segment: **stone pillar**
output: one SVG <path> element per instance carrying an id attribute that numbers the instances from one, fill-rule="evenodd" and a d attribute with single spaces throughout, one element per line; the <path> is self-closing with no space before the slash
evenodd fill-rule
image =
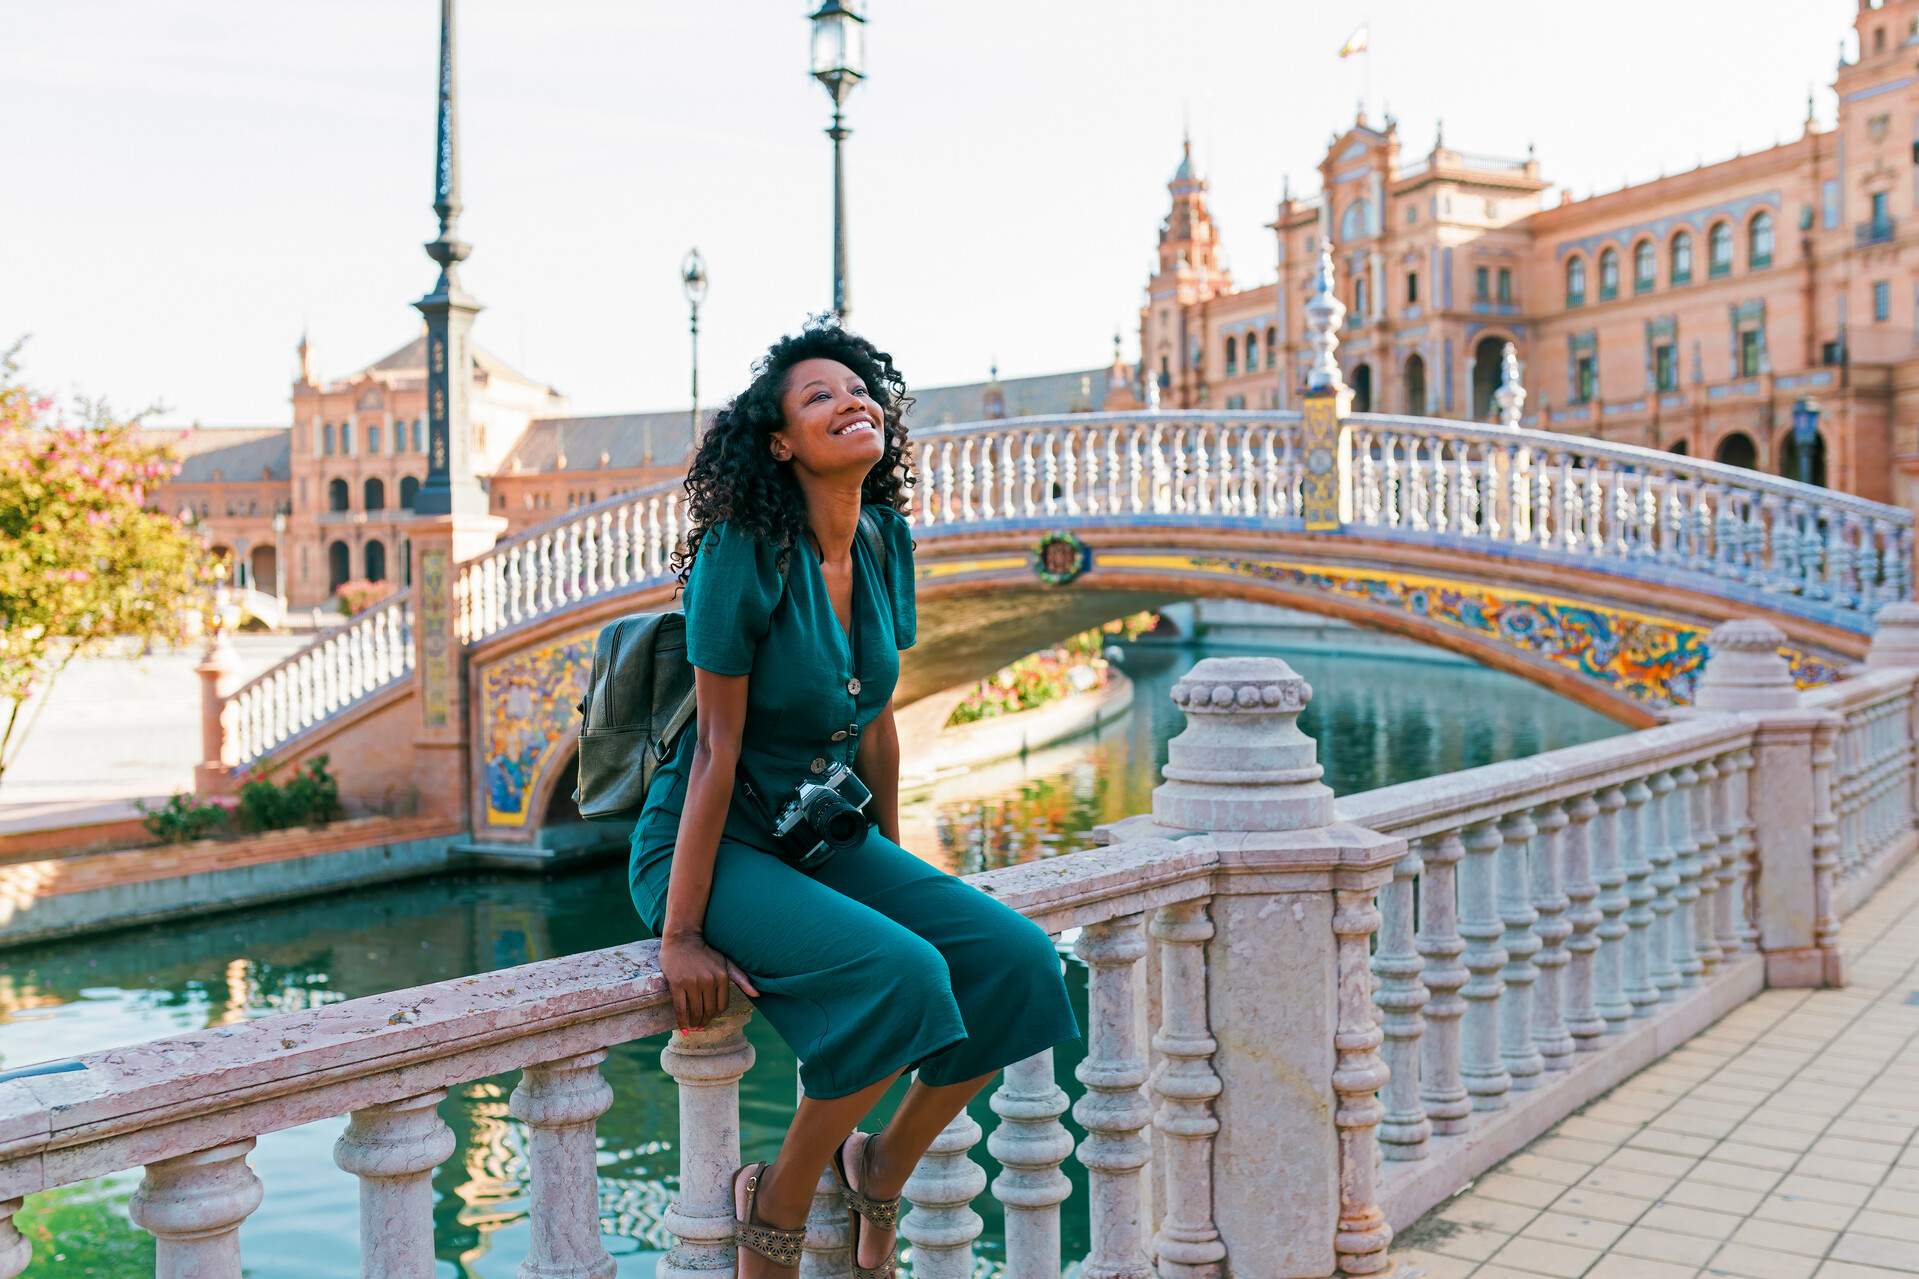
<path id="1" fill-rule="evenodd" d="M 154 1279 L 241 1279 L 242 1272 L 238 1227 L 263 1199 L 263 1187 L 245 1161 L 255 1142 L 250 1137 L 222 1146 L 149 1164 L 129 1206 L 132 1220 L 157 1238 Z"/>
<path id="2" fill-rule="evenodd" d="M 528 1156 L 531 1171 L 530 1244 L 520 1274 L 526 1279 L 612 1279 L 616 1266 L 601 1242 L 596 1157 L 595 1123 L 611 1108 L 615 1095 L 599 1069 L 607 1055 L 603 1049 L 526 1067 L 510 1099 L 510 1113 L 529 1127 Z"/>
<path id="3" fill-rule="evenodd" d="M 1222 1193 L 1213 1204 L 1214 1224 L 1226 1251 L 1226 1270 L 1289 1279 L 1383 1271 L 1391 1233 L 1375 1201 L 1376 1129 L 1383 1111 L 1376 1096 L 1388 1077 L 1378 1052 L 1383 1036 L 1373 1017 L 1366 947 L 1380 920 L 1373 900 L 1407 850 L 1406 842 L 1337 822 L 1312 741 L 1296 725 L 1311 692 L 1305 680 L 1277 658 L 1207 658 L 1177 683 L 1172 696 L 1187 716 L 1187 729 L 1170 744 L 1164 783 L 1154 793 L 1154 820 L 1163 827 L 1207 833 L 1219 852 L 1208 954 L 1207 1021 L 1218 1044 L 1212 1066 L 1221 1083 L 1213 1157 L 1223 1188 L 1265 1187 L 1262 1194 Z M 1286 986 L 1287 999 L 1272 998 L 1276 983 Z"/>
<path id="4" fill-rule="evenodd" d="M 662 1220 L 677 1241 L 657 1266 L 660 1279 L 708 1279 L 717 1272 L 731 1273 L 735 1263 L 732 1175 L 740 1165 L 739 1081 L 754 1062 L 754 1051 L 743 1030 L 752 1010 L 745 1001 L 729 996 L 728 1009 L 697 1030 L 675 1031 L 661 1057 L 662 1068 L 679 1086 L 680 1181 L 678 1191 Z"/>
<path id="5" fill-rule="evenodd" d="M 412 631 L 416 654 L 414 684 L 416 713 L 414 779 L 422 815 L 460 819 L 468 815 L 468 711 L 466 676 L 456 588 L 460 564 L 492 547 L 506 521 L 489 515 L 456 514 L 421 520 L 412 526 Z"/>
<path id="6" fill-rule="evenodd" d="M 1843 984 L 1843 963 L 1837 949 L 1830 850 L 1822 858 L 1815 829 L 1820 811 L 1814 767 L 1822 739 L 1827 754 L 1840 719 L 1834 713 L 1804 708 L 1781 650 L 1786 638 L 1777 627 L 1761 619 L 1738 619 L 1717 626 L 1708 639 L 1710 657 L 1695 692 L 1694 707 L 1701 712 L 1732 711 L 1750 714 L 1757 722 L 1746 795 L 1754 830 L 1757 879 L 1753 901 L 1768 985 L 1778 987 L 1812 987 Z"/>
<path id="7" fill-rule="evenodd" d="M 437 1107 L 447 1094 L 441 1089 L 409 1098 L 352 1112 L 347 1129 L 333 1147 L 335 1164 L 360 1179 L 360 1244 L 363 1279 L 429 1279 L 435 1267 L 432 1172 L 455 1151 L 455 1134 L 439 1117 Z"/>
<path id="8" fill-rule="evenodd" d="M 233 794 L 237 788 L 231 769 L 238 763 L 237 744 L 232 741 L 226 699 L 237 688 L 238 657 L 228 634 L 237 611 L 222 598 L 217 600 L 211 611 L 209 644 L 195 669 L 200 681 L 201 732 L 201 757 L 194 767 L 194 790 L 202 798 Z"/>
<path id="9" fill-rule="evenodd" d="M 23 1199 L 15 1198 L 0 1202 L 0 1279 L 13 1279 L 23 1271 L 32 1259 L 32 1244 L 21 1235 L 14 1222 L 14 1217 L 23 1207 Z"/>

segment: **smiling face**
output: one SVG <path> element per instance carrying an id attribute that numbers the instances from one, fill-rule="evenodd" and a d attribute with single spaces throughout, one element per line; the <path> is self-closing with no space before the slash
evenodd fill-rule
<path id="1" fill-rule="evenodd" d="M 783 426 L 772 434 L 769 447 L 776 460 L 793 463 L 797 469 L 822 477 L 854 474 L 862 478 L 885 454 L 882 409 L 858 374 L 840 362 L 826 358 L 813 358 L 797 362 L 787 373 L 780 397 Z"/>

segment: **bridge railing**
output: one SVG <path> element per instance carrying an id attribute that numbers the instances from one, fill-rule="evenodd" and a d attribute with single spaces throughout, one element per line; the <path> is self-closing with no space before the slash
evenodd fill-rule
<path id="1" fill-rule="evenodd" d="M 683 483 L 676 479 L 629 491 L 581 508 L 505 540 L 459 567 L 455 585 L 456 632 L 463 643 L 471 643 L 606 593 L 668 578 L 671 556 L 681 543 Z"/>
<path id="2" fill-rule="evenodd" d="M 1527 549 L 1565 559 L 1689 572 L 1697 579 L 1734 584 L 1818 603 L 1852 628 L 1865 630 L 1878 606 L 1910 596 L 1914 517 L 1906 510 L 1733 466 L 1585 438 L 1443 420 L 1359 414 L 1345 420 L 1349 442 L 1341 459 L 1345 519 L 1371 528 Z"/>
<path id="3" fill-rule="evenodd" d="M 241 767 L 253 764 L 309 728 L 409 677 L 416 665 L 411 591 L 401 591 L 231 692 L 221 709 L 222 725 L 230 757 L 224 762 Z"/>
<path id="4" fill-rule="evenodd" d="M 1048 1051 L 1010 1066 L 990 1099 L 1007 1275 L 1060 1275 L 1069 1157 L 1085 1171 L 1091 1240 L 1081 1273 L 1379 1273 L 1391 1234 L 1530 1139 L 1773 982 L 1820 985 L 1841 973 L 1831 904 L 1837 867 L 1890 868 L 1913 850 L 1919 607 L 1889 609 L 1864 676 L 1807 696 L 1795 691 L 1771 625 L 1733 622 L 1717 629 L 1697 709 L 1676 722 L 1584 746 L 1333 800 L 1297 721 L 1311 690 L 1277 658 L 1205 659 L 1173 688 L 1188 727 L 1173 743 L 1152 812 L 1103 829 L 1107 845 L 970 876 L 972 884 L 1032 918 L 1089 968 L 1085 1059 L 1066 1081 Z M 603 1274 L 593 1127 L 614 1099 L 600 1068 L 610 1046 L 670 1030 L 671 1011 L 653 943 L 639 943 L 95 1053 L 54 1072 L 0 1083 L 0 1279 L 24 1269 L 29 1247 L 10 1222 L 24 1195 L 124 1169 L 145 1167 L 132 1218 L 157 1237 L 158 1274 L 239 1279 L 239 1226 L 267 1192 L 245 1161 L 259 1135 L 348 1113 L 334 1161 L 361 1181 L 361 1248 L 371 1273 L 425 1273 L 433 1267 L 433 1172 L 455 1145 L 436 1108 L 448 1088 L 518 1068 L 509 1112 L 528 1130 L 528 1273 Z M 730 1172 L 739 1162 L 738 1082 L 754 1060 L 738 1005 L 700 1031 L 674 1033 L 661 1062 L 680 1089 L 679 1172 L 661 1275 L 730 1274 Z M 963 1112 L 941 1133 L 905 1187 L 914 1275 L 936 1279 L 976 1274 L 979 1124 Z M 824 1182 L 809 1226 L 807 1274 L 847 1274 L 847 1216 Z M 1085 1139 L 1076 1150 L 1062 1122 L 1070 1094 Z"/>

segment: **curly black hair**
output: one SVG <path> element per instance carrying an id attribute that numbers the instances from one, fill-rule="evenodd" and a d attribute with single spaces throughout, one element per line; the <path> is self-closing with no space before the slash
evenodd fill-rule
<path id="1" fill-rule="evenodd" d="M 860 377 L 882 414 L 885 451 L 862 482 L 862 503 L 883 504 L 904 513 L 908 505 L 907 491 L 915 481 L 903 418 L 913 402 L 891 356 L 866 339 L 843 329 L 833 316 L 812 318 L 799 333 L 781 337 L 753 366 L 753 381 L 713 418 L 699 444 L 685 481 L 689 530 L 683 549 L 674 552 L 670 566 L 684 585 L 707 529 L 722 520 L 777 547 L 781 566 L 807 529 L 805 507 L 790 462 L 775 461 L 767 445 L 771 434 L 785 426 L 780 400 L 788 372 L 798 363 L 815 358 L 835 359 Z"/>

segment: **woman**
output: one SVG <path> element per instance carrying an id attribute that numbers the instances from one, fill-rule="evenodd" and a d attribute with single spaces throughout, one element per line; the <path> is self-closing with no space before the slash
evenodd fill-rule
<path id="1" fill-rule="evenodd" d="M 912 479 L 902 415 L 911 402 L 889 355 L 831 323 L 817 323 L 771 347 L 746 390 L 712 421 L 688 473 L 690 536 L 673 566 L 683 579 L 688 658 L 695 670 L 698 716 L 654 779 L 633 836 L 629 886 L 640 918 L 662 939 L 661 962 L 681 1028 L 703 1026 L 727 1004 L 729 980 L 747 995 L 799 1057 L 804 1095 L 775 1161 L 742 1166 L 733 1178 L 740 1279 L 795 1275 L 806 1216 L 821 1173 L 830 1161 L 852 1218 L 859 1279 L 893 1276 L 896 1214 L 903 1182 L 933 1139 L 1002 1067 L 1079 1035 L 1050 938 L 1019 914 L 898 846 L 898 740 L 891 703 L 901 651 L 915 642 L 913 544 L 901 508 Z M 800 866 L 813 838 L 774 833 L 781 812 L 803 782 L 828 783 L 844 765 L 870 790 L 865 834 L 818 865 Z M 916 1068 L 918 1075 L 887 1125 L 870 1137 L 856 1126 L 900 1074 Z"/>

